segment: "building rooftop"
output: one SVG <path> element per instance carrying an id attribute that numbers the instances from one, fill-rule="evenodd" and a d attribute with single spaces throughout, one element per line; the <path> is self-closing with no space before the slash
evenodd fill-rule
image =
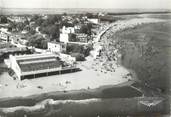
<path id="1" fill-rule="evenodd" d="M 42 59 L 43 59 L 51 57 L 56 57 L 56 55 L 55 54 L 47 53 L 45 54 L 34 54 L 26 55 L 22 56 L 24 55 L 15 56 L 16 60 L 22 60 L 35 59 L 39 59 L 37 58 Z"/>
<path id="2" fill-rule="evenodd" d="M 56 59 L 57 60 L 50 61 L 46 61 L 40 62 L 42 61 L 36 62 L 30 63 L 32 62 L 28 63 L 26 63 L 22 64 L 24 63 L 19 63 L 20 69 L 21 67 L 22 72 L 35 71 L 49 69 L 57 68 L 61 66 L 62 64 L 62 62 Z"/>
<path id="3" fill-rule="evenodd" d="M 27 51 L 29 49 L 22 47 L 24 48 L 11 47 L 7 47 L 9 48 L 4 48 L 0 49 L 0 52 L 6 53 L 11 52 L 23 51 Z"/>
<path id="4" fill-rule="evenodd" d="M 63 62 L 57 57 L 53 54 L 31 54 L 33 55 L 17 56 L 16 57 L 17 62 L 20 67 L 22 72 L 36 71 L 40 70 L 51 69 L 58 68 L 63 65 Z"/>
<path id="5" fill-rule="evenodd" d="M 52 41 L 47 43 L 58 44 L 64 44 L 64 42 L 60 42 Z"/>

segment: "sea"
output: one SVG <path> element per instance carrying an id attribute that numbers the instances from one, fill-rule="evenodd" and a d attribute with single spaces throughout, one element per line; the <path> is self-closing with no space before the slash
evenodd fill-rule
<path id="1" fill-rule="evenodd" d="M 29 15 L 34 14 L 61 14 L 65 13 L 70 14 L 78 14 L 90 12 L 93 13 L 100 13 L 98 12 L 107 13 L 114 13 L 118 14 L 127 13 L 139 13 L 160 12 L 171 12 L 171 10 L 167 9 L 115 9 L 109 8 L 111 9 L 94 8 L 0 8 L 0 15 L 18 15 L 31 14 Z"/>

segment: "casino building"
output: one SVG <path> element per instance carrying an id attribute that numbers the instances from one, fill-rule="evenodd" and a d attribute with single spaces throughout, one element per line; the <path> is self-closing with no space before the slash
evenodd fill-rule
<path id="1" fill-rule="evenodd" d="M 15 72 L 19 80 L 35 78 L 45 76 L 60 74 L 74 72 L 77 70 L 76 66 L 73 64 L 69 64 L 61 60 L 57 55 L 49 53 L 43 53 L 45 54 L 40 54 L 22 55 L 16 56 L 10 55 L 9 59 L 10 63 L 10 65 L 11 69 Z"/>

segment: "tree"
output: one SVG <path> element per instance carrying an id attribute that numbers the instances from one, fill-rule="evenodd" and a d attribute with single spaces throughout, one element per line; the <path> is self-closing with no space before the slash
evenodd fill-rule
<path id="1" fill-rule="evenodd" d="M 71 34 L 73 33 L 69 34 L 69 41 L 76 42 L 76 34 Z"/>
<path id="2" fill-rule="evenodd" d="M 61 28 L 62 26 L 69 27 L 73 27 L 74 25 L 74 23 L 69 23 L 67 19 L 63 20 L 61 23 Z"/>
<path id="3" fill-rule="evenodd" d="M 61 17 L 56 15 L 50 15 L 47 20 L 48 20 L 49 24 L 54 24 L 60 21 L 61 19 Z"/>
<path id="4" fill-rule="evenodd" d="M 30 28 L 29 32 L 32 36 L 33 35 L 37 32 L 32 28 Z"/>
<path id="5" fill-rule="evenodd" d="M 43 28 L 49 25 L 50 25 L 48 20 L 44 20 L 41 24 L 42 29 Z"/>
<path id="6" fill-rule="evenodd" d="M 54 25 L 49 28 L 49 33 L 51 37 L 51 39 L 55 39 L 59 38 L 60 33 L 59 26 L 58 25 Z"/>
<path id="7" fill-rule="evenodd" d="M 41 46 L 43 49 L 47 49 L 47 45 L 48 41 L 46 40 L 42 40 L 41 42 Z"/>
<path id="8" fill-rule="evenodd" d="M 47 34 L 50 38 L 52 40 L 54 40 L 59 41 L 60 29 L 59 25 L 55 24 L 57 25 L 49 25 L 45 27 L 40 27 L 40 31 L 43 33 Z"/>
<path id="9" fill-rule="evenodd" d="M 47 44 L 48 40 L 47 40 L 41 36 L 39 35 L 35 35 L 31 36 L 28 40 L 28 41 L 27 45 L 30 46 L 31 46 L 42 49 L 47 49 Z"/>
<path id="10" fill-rule="evenodd" d="M 41 26 L 44 21 L 40 16 L 35 22 L 35 23 L 37 26 Z"/>
<path id="11" fill-rule="evenodd" d="M 22 31 L 24 29 L 25 25 L 24 23 L 20 22 L 16 24 L 16 27 L 18 31 Z"/>
<path id="12" fill-rule="evenodd" d="M 5 16 L 1 16 L 0 19 L 0 23 L 7 23 L 8 21 L 7 17 Z"/>
<path id="13" fill-rule="evenodd" d="M 86 14 L 87 18 L 92 18 L 93 16 L 93 14 L 91 13 L 86 13 L 85 16 Z"/>
<path id="14" fill-rule="evenodd" d="M 87 31 L 88 29 L 87 34 L 90 35 L 91 35 L 92 24 L 90 23 L 88 23 L 87 26 Z"/>
<path id="15" fill-rule="evenodd" d="M 85 59 L 85 58 L 84 54 L 78 53 L 72 53 L 71 56 L 76 58 L 76 61 L 84 61 Z"/>
<path id="16" fill-rule="evenodd" d="M 85 24 L 81 26 L 80 32 L 83 33 L 90 35 L 91 35 L 92 24 L 88 23 L 89 24 Z"/>
<path id="17" fill-rule="evenodd" d="M 14 22 L 10 22 L 8 27 L 8 31 L 14 31 L 12 30 L 16 31 L 17 29 L 17 24 Z"/>
<path id="18" fill-rule="evenodd" d="M 67 13 L 65 12 L 64 11 L 63 16 L 67 16 Z"/>
<path id="19" fill-rule="evenodd" d="M 48 16 L 48 18 L 44 20 L 39 18 L 40 19 L 35 20 L 41 22 L 41 24 L 44 28 L 45 27 L 49 25 L 53 25 L 59 23 L 59 22 L 61 19 L 61 17 L 56 15 L 52 15 Z M 39 26 L 40 26 L 40 25 L 39 24 Z"/>
<path id="20" fill-rule="evenodd" d="M 41 17 L 37 15 L 34 15 L 31 19 L 30 21 L 35 21 L 39 18 Z"/>
<path id="21" fill-rule="evenodd" d="M 25 25 L 29 25 L 30 23 L 26 15 L 25 18 L 26 20 L 24 22 Z"/>

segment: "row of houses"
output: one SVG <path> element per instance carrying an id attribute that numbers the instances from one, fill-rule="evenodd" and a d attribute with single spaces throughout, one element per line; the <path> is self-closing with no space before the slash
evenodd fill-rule
<path id="1" fill-rule="evenodd" d="M 78 26 L 71 27 L 67 27 L 63 26 L 63 27 L 60 34 L 60 42 L 69 43 L 67 42 L 72 42 L 72 37 L 73 39 L 72 35 L 76 36 L 75 37 L 75 41 L 73 42 L 80 42 L 81 39 L 81 42 L 87 43 L 88 41 L 87 36 L 88 38 L 88 35 L 83 33 L 79 33 L 79 31 L 81 27 L 82 26 L 76 25 Z"/>
<path id="2" fill-rule="evenodd" d="M 7 31 L 7 29 L 5 29 L 1 28 L 0 31 L 0 40 L 4 42 L 8 42 L 7 43 L 9 42 L 15 45 L 16 44 L 26 45 L 27 41 L 28 42 L 25 37 L 26 36 L 21 35 L 13 34 Z"/>
<path id="3" fill-rule="evenodd" d="M 26 20 L 30 20 L 31 19 L 27 17 L 27 18 L 24 16 L 8 16 L 7 19 L 12 22 L 23 22 L 23 24 Z"/>

